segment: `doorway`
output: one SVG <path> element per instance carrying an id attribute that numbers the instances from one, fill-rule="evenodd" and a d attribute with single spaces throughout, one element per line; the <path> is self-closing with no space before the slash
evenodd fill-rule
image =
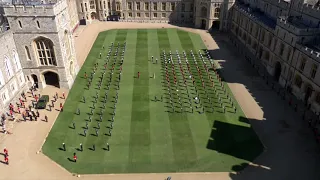
<path id="1" fill-rule="evenodd" d="M 278 82 L 281 74 L 281 64 L 278 60 L 275 65 L 274 76 L 274 80 Z"/>
<path id="2" fill-rule="evenodd" d="M 58 74 L 50 71 L 46 72 L 43 74 L 45 79 L 46 84 L 49 85 L 50 85 L 60 88 L 59 82 L 59 78 Z"/>
<path id="3" fill-rule="evenodd" d="M 201 24 L 201 29 L 206 29 L 206 20 L 204 19 L 202 19 Z"/>
<path id="4" fill-rule="evenodd" d="M 32 74 L 31 76 L 33 80 L 33 83 L 36 84 L 36 88 L 38 88 L 38 79 L 36 75 Z"/>
<path id="5" fill-rule="evenodd" d="M 219 30 L 220 26 L 220 21 L 213 21 L 212 24 L 212 29 Z"/>

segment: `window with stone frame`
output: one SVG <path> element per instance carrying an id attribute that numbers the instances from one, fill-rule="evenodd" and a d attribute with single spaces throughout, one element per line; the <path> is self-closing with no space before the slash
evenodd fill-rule
<path id="1" fill-rule="evenodd" d="M 7 102 L 8 101 L 8 97 L 7 92 L 3 92 L 5 93 L 2 93 L 1 97 L 3 102 Z"/>
<path id="2" fill-rule="evenodd" d="M 306 58 L 305 60 L 304 56 L 301 60 L 299 68 L 300 71 L 304 71 L 305 66 L 306 62 Z"/>
<path id="3" fill-rule="evenodd" d="M 162 17 L 161 15 L 162 18 L 166 18 L 166 13 L 162 13 Z"/>
<path id="4" fill-rule="evenodd" d="M 316 96 L 315 101 L 319 106 L 320 104 L 320 93 L 318 92 Z"/>
<path id="5" fill-rule="evenodd" d="M 21 69 L 21 66 L 18 54 L 15 50 L 11 51 L 13 52 L 13 57 L 15 65 L 15 67 L 17 71 Z"/>
<path id="6" fill-rule="evenodd" d="M 144 8 L 145 10 L 149 10 L 149 2 L 145 2 L 144 4 Z"/>
<path id="7" fill-rule="evenodd" d="M 3 75 L 0 69 L 0 87 L 2 87 L 5 83 Z"/>
<path id="8" fill-rule="evenodd" d="M 185 3 L 182 3 L 181 6 L 181 11 L 184 12 L 185 10 Z"/>
<path id="9" fill-rule="evenodd" d="M 287 56 L 286 60 L 289 60 L 291 56 L 292 51 L 290 46 L 288 46 Z"/>
<path id="10" fill-rule="evenodd" d="M 166 11 L 166 2 L 162 2 L 161 5 L 161 9 L 162 11 Z"/>
<path id="11" fill-rule="evenodd" d="M 300 76 L 298 75 L 296 75 L 295 80 L 295 85 L 299 88 L 301 88 L 302 84 L 302 80 Z"/>
<path id="12" fill-rule="evenodd" d="M 132 13 L 130 11 L 128 14 L 128 17 L 132 17 Z"/>
<path id="13" fill-rule="evenodd" d="M 137 17 L 139 17 L 140 19 L 141 15 L 140 13 L 139 13 L 137 13 Z"/>
<path id="14" fill-rule="evenodd" d="M 140 2 L 136 2 L 136 10 L 141 10 L 141 7 Z"/>
<path id="15" fill-rule="evenodd" d="M 6 55 L 4 58 L 4 64 L 7 77 L 10 78 L 13 76 L 13 72 L 10 60 Z"/>
<path id="16" fill-rule="evenodd" d="M 284 50 L 284 44 L 282 43 L 280 43 L 279 55 L 282 56 L 283 56 Z"/>
<path id="17" fill-rule="evenodd" d="M 106 9 L 106 3 L 107 2 L 103 1 L 103 8 Z"/>
<path id="18" fill-rule="evenodd" d="M 120 9 L 120 2 L 116 2 L 116 10 L 119 11 L 120 11 L 121 7 Z"/>
<path id="19" fill-rule="evenodd" d="M 194 4 L 192 4 L 194 3 L 190 4 L 190 11 L 193 11 L 194 9 Z"/>
<path id="20" fill-rule="evenodd" d="M 175 3 L 173 2 L 171 2 L 171 11 L 174 11 L 175 9 Z"/>
<path id="21" fill-rule="evenodd" d="M 153 13 L 153 17 L 155 18 L 159 17 L 157 15 L 157 13 Z"/>
<path id="22" fill-rule="evenodd" d="M 313 80 L 315 78 L 317 71 L 318 65 L 317 64 L 313 64 L 310 72 L 310 76 Z"/>
<path id="23" fill-rule="evenodd" d="M 149 18 L 147 17 L 149 17 L 149 13 L 145 13 L 145 17 Z"/>
<path id="24" fill-rule="evenodd" d="M 127 5 L 128 10 L 132 10 L 132 2 L 128 2 Z"/>
<path id="25" fill-rule="evenodd" d="M 153 5 L 153 10 L 157 11 L 157 2 L 154 2 Z"/>
<path id="26" fill-rule="evenodd" d="M 220 15 L 220 8 L 218 7 L 219 8 L 215 8 L 214 15 L 215 18 L 218 18 Z"/>
<path id="27" fill-rule="evenodd" d="M 51 40 L 44 38 L 41 37 L 41 38 L 36 39 L 34 43 L 35 43 L 35 49 L 37 53 L 38 57 L 39 63 L 41 66 L 57 66 L 57 62 L 56 61 L 54 52 L 53 43 Z"/>

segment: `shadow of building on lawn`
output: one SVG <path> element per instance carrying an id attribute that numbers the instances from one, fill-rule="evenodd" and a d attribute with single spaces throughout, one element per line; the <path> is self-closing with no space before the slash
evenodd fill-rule
<path id="1" fill-rule="evenodd" d="M 237 125 L 219 121 L 215 120 L 213 125 L 211 133 L 207 145 L 207 149 L 209 149 L 241 159 L 250 162 L 254 161 L 259 155 L 263 152 L 264 148 L 258 137 L 255 133 L 253 129 L 245 124 L 246 126 Z M 235 171 L 241 171 L 247 166 L 240 166 L 243 168 L 239 168 Z M 244 117 L 240 117 L 239 120 L 241 122 L 246 121 Z"/>

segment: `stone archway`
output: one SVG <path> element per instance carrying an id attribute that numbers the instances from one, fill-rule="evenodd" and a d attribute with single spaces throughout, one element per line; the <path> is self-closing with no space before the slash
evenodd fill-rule
<path id="1" fill-rule="evenodd" d="M 44 72 L 43 74 L 46 85 L 50 85 L 60 88 L 59 79 L 59 75 L 57 73 L 50 71 L 46 71 L 48 72 Z"/>
<path id="2" fill-rule="evenodd" d="M 96 13 L 94 12 L 91 13 L 91 18 L 92 20 L 96 19 Z"/>
<path id="3" fill-rule="evenodd" d="M 36 88 L 40 87 L 38 85 L 38 77 L 34 74 L 31 75 L 34 85 L 35 84 L 36 84 Z"/>
<path id="4" fill-rule="evenodd" d="M 280 77 L 282 68 L 281 69 L 281 64 L 278 60 L 275 65 L 274 74 L 274 80 L 278 82 Z"/>
<path id="5" fill-rule="evenodd" d="M 201 22 L 201 29 L 206 29 L 206 27 L 207 23 L 205 19 L 202 19 Z"/>

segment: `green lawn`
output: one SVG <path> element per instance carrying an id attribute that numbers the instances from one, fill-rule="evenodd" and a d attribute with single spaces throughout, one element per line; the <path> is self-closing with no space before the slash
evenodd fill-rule
<path id="1" fill-rule="evenodd" d="M 64 106 L 64 111 L 60 113 L 43 147 L 43 152 L 48 156 L 71 172 L 83 174 L 102 173 L 137 173 L 160 172 L 212 172 L 231 171 L 232 166 L 251 161 L 262 152 L 262 146 L 253 130 L 247 122 L 243 113 L 227 87 L 225 93 L 217 79 L 214 71 L 210 68 L 209 73 L 214 79 L 216 91 L 212 88 L 202 61 L 198 55 L 198 51 L 206 48 L 199 35 L 175 29 L 142 29 L 140 30 L 113 30 L 101 32 L 97 38 L 71 90 Z M 170 63 L 168 67 L 172 91 L 171 95 L 174 106 L 174 113 L 171 105 L 168 92 L 164 61 L 161 55 L 164 49 L 167 56 L 172 50 L 176 76 L 179 83 L 179 93 L 183 107 L 181 112 L 177 93 L 173 81 L 173 72 Z M 115 112 L 114 125 L 111 136 L 108 135 L 114 104 L 121 58 L 124 42 L 126 42 L 126 49 L 124 55 L 124 61 L 118 99 Z M 192 99 L 193 114 L 190 108 L 187 91 L 184 85 L 176 54 L 177 49 L 180 55 L 184 73 L 187 78 L 187 87 L 190 98 L 195 98 L 196 94 L 195 87 L 198 91 L 201 103 L 197 104 Z M 111 42 L 114 42 L 108 68 L 102 82 L 101 90 L 97 90 L 97 84 L 102 73 Z M 105 92 L 108 93 L 107 102 L 103 112 L 103 119 L 100 123 L 99 136 L 95 136 L 95 129 L 99 120 Z M 99 63 L 91 87 L 87 89 L 88 79 L 83 78 L 86 71 L 89 77 L 95 63 Z M 194 53 L 206 86 L 206 94 L 203 89 L 199 74 L 190 53 L 191 49 Z M 187 54 L 191 71 L 195 79 L 195 85 L 190 81 L 186 62 L 182 54 L 184 50 Z M 88 120 L 96 92 L 99 94 L 92 121 Z M 113 75 L 110 73 L 118 42 L 120 46 Z M 87 121 L 90 126 L 86 138 L 82 135 Z M 77 152 L 78 159 L 76 163 L 71 161 L 74 152 Z M 111 74 L 112 80 L 109 90 L 105 90 Z M 223 112 L 219 102 L 219 96 L 227 112 Z M 151 56 L 159 59 L 157 64 L 151 62 Z M 236 114 L 231 106 L 232 100 L 237 108 Z M 64 141 L 66 145 L 66 152 L 60 149 Z M 110 151 L 104 150 L 108 141 L 110 145 Z M 83 151 L 78 150 L 80 142 L 84 145 Z M 82 102 L 82 96 L 86 96 L 86 103 Z M 212 100 L 214 111 L 207 97 Z M 89 149 L 94 145 L 97 147 L 94 151 Z M 162 96 L 163 100 L 154 101 L 156 95 L 158 100 Z M 70 128 L 75 121 L 76 129 Z M 80 115 L 75 114 L 78 107 L 80 111 Z M 140 78 L 135 78 L 140 71 Z M 231 101 L 227 98 L 227 94 L 231 97 Z M 101 51 L 102 59 L 98 58 Z M 205 111 L 200 113 L 203 107 Z M 206 65 L 210 65 L 208 60 Z M 199 104 L 201 108 L 196 108 Z M 152 77 L 155 72 L 155 78 Z"/>

